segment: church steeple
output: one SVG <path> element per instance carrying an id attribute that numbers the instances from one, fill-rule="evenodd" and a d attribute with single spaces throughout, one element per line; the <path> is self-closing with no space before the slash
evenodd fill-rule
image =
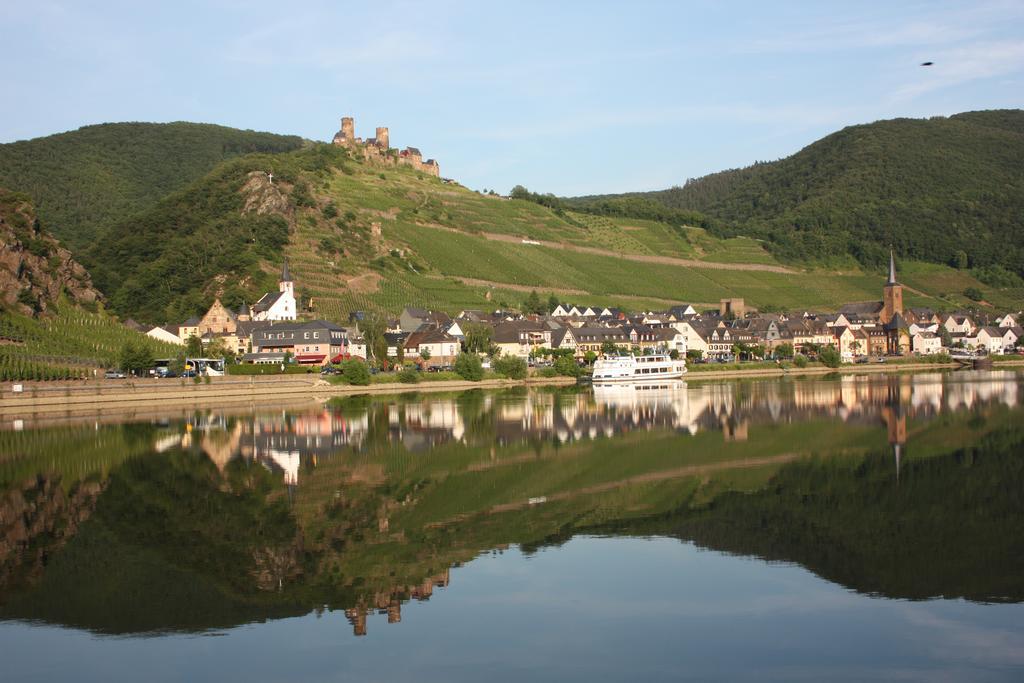
<path id="1" fill-rule="evenodd" d="M 897 282 L 896 278 L 894 252 L 890 249 L 890 263 L 888 279 L 883 289 L 883 305 L 880 317 L 880 322 L 884 325 L 889 325 L 897 315 L 902 316 L 903 311 L 902 285 Z"/>
<path id="2" fill-rule="evenodd" d="M 286 294 L 294 300 L 294 282 L 290 276 L 287 257 L 285 258 L 279 283 L 279 291 Z M 294 316 L 288 319 L 294 319 L 295 308 L 294 301 L 285 304 L 285 308 Z"/>

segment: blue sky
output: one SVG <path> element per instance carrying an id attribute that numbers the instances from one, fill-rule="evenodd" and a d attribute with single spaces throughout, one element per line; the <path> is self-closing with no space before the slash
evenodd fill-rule
<path id="1" fill-rule="evenodd" d="M 899 116 L 923 117 L 990 108 L 1020 108 L 1024 91 L 1024 2 L 578 2 L 238 2 L 101 2 L 0 0 L 6 68 L 0 112 L 0 143 L 35 137 L 108 121 L 200 121 L 330 140 L 342 115 L 355 115 L 357 134 L 368 138 L 376 125 L 389 125 L 393 146 L 413 145 L 440 161 L 442 173 L 473 187 L 506 191 L 516 184 L 563 195 L 665 188 L 717 170 L 783 157 L 843 126 Z"/>

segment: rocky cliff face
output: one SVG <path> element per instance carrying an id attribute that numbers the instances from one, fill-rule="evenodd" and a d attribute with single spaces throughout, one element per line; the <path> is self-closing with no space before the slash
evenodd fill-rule
<path id="1" fill-rule="evenodd" d="M 102 296 L 93 286 L 88 272 L 51 236 L 42 229 L 30 199 L 27 195 L 0 189 L 0 305 L 13 308 L 29 314 L 41 313 L 53 306 L 63 291 L 74 303 L 85 304 L 97 301 Z"/>
<path id="2" fill-rule="evenodd" d="M 288 198 L 282 191 L 280 183 L 274 184 L 269 176 L 261 171 L 253 171 L 248 174 L 247 180 L 240 191 L 246 199 L 243 208 L 243 213 L 255 213 L 259 215 L 279 215 L 289 221 L 293 219 L 294 210 Z"/>
<path id="3" fill-rule="evenodd" d="M 60 476 L 38 476 L 25 482 L 20 486 L 0 493 L 0 602 L 7 589 L 22 581 L 33 582 L 41 576 L 50 555 L 61 547 L 76 534 L 79 526 L 91 516 L 103 487 L 100 482 L 80 482 L 67 494 L 60 484 Z"/>

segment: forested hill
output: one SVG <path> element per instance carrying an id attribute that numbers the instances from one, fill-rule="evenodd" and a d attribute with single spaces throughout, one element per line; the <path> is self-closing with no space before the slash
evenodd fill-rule
<path id="1" fill-rule="evenodd" d="M 88 244 L 105 228 L 153 205 L 161 198 L 188 185 L 226 159 L 253 152 L 277 153 L 296 149 L 303 145 L 302 138 L 236 129 L 214 125 L 176 122 L 167 124 L 141 123 L 113 123 L 83 127 L 77 130 L 41 138 L 0 145 L 0 186 L 29 194 L 42 220 L 54 234 L 76 251 Z"/>
<path id="2" fill-rule="evenodd" d="M 668 190 L 630 195 L 654 199 L 669 207 L 700 212 L 740 233 L 768 239 L 776 255 L 793 260 L 815 260 L 849 253 L 868 266 L 885 260 L 890 243 L 902 257 L 977 268 L 997 264 L 1024 275 L 1024 110 L 997 110 L 964 113 L 946 118 L 888 120 L 845 128 L 812 144 L 786 159 L 708 175 Z M 594 206 L 609 196 L 571 199 L 570 204 Z"/>

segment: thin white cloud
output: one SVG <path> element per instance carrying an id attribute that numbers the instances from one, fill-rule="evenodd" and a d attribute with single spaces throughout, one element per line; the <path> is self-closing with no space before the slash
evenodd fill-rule
<path id="1" fill-rule="evenodd" d="M 967 618 L 959 619 L 942 616 L 936 612 L 937 603 L 908 603 L 902 611 L 906 621 L 914 627 L 912 632 L 938 658 L 974 662 L 987 665 L 1024 666 L 1024 635 L 1007 629 L 970 622 Z"/>
<path id="2" fill-rule="evenodd" d="M 831 125 L 838 121 L 855 118 L 853 110 L 841 107 L 813 106 L 800 104 L 786 105 L 758 105 L 746 103 L 724 104 L 690 105 L 609 111 L 596 111 L 576 112 L 558 119 L 545 118 L 519 125 L 493 125 L 486 128 L 465 130 L 463 136 L 483 140 L 516 140 L 560 137 L 611 128 L 619 128 L 712 121 L 732 121 L 740 123 L 797 124 L 805 126 Z"/>
<path id="3" fill-rule="evenodd" d="M 806 53 L 833 52 L 886 47 L 920 47 L 949 45 L 979 38 L 1005 27 L 1008 22 L 1024 17 L 1024 4 L 997 1 L 993 2 L 978 2 L 971 5 L 948 9 L 934 3 L 913 7 L 905 7 L 905 11 L 925 18 L 912 18 L 901 22 L 888 16 L 869 19 L 856 19 L 842 18 L 817 22 L 812 25 L 781 32 L 776 36 L 748 42 L 738 48 L 740 52 L 763 53 Z"/>

